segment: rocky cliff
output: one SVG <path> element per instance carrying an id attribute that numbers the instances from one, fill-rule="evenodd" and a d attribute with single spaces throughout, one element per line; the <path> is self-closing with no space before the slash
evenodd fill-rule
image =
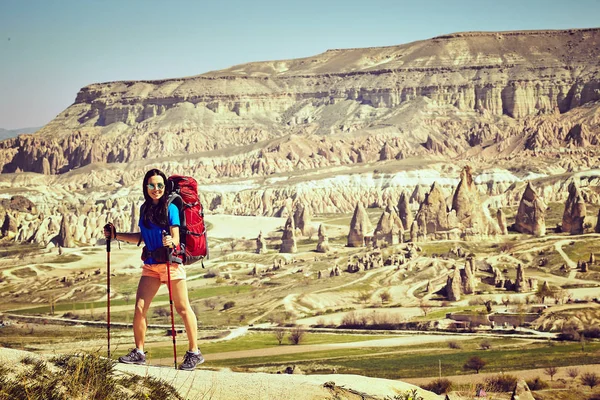
<path id="1" fill-rule="evenodd" d="M 193 77 L 155 81 L 130 81 L 93 84 L 81 89 L 72 105 L 34 135 L 25 135 L 0 142 L 0 169 L 3 173 L 21 171 L 56 174 L 94 163 L 121 163 L 167 156 L 203 154 L 209 158 L 207 169 L 214 168 L 217 176 L 231 176 L 237 173 L 263 175 L 278 171 L 432 155 L 452 156 L 468 152 L 485 156 L 492 151 L 506 156 L 525 149 L 533 151 L 565 146 L 580 147 L 597 144 L 599 127 L 598 104 L 600 97 L 600 29 L 549 31 L 459 33 L 397 46 L 357 49 L 339 49 L 303 59 L 250 63 Z M 218 167 L 222 154 L 238 154 L 238 159 Z M 312 135 L 308 141 L 317 146 L 306 148 L 304 135 Z"/>

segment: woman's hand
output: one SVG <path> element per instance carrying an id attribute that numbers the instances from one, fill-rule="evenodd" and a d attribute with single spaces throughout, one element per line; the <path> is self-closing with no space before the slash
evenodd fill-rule
<path id="1" fill-rule="evenodd" d="M 171 248 L 171 247 L 175 247 L 174 244 L 172 236 L 171 236 L 167 234 L 163 236 L 163 241 L 162 239 L 163 246 Z"/>
<path id="2" fill-rule="evenodd" d="M 116 240 L 116 236 L 117 234 L 116 229 L 112 223 L 107 223 L 104 227 L 104 235 L 107 240 L 113 239 L 114 237 Z"/>

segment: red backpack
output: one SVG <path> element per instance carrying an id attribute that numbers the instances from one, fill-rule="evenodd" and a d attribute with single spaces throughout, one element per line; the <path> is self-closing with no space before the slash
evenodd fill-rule
<path id="1" fill-rule="evenodd" d="M 168 206 L 172 203 L 176 205 L 179 211 L 180 221 L 180 239 L 181 249 L 175 255 L 181 257 L 184 264 L 189 265 L 205 258 L 209 258 L 206 229 L 204 219 L 203 207 L 199 199 L 197 187 L 197 182 L 194 178 L 187 176 L 173 175 L 168 178 L 166 186 L 168 197 Z"/>

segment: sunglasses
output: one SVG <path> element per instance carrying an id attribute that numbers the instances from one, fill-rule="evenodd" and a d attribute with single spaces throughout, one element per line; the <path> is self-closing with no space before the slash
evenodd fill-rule
<path id="1" fill-rule="evenodd" d="M 152 183 L 146 185 L 149 190 L 156 190 L 154 189 L 163 190 L 165 187 L 165 185 L 161 183 L 155 184 L 150 184 Z"/>

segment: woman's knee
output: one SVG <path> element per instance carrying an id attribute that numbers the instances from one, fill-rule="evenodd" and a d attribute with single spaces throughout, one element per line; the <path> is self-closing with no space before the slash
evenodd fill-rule
<path id="1" fill-rule="evenodd" d="M 193 313 L 193 312 L 189 303 L 185 304 L 185 303 L 181 304 L 175 304 L 175 308 L 177 313 L 181 316 L 183 317 L 187 315 L 189 313 Z"/>

